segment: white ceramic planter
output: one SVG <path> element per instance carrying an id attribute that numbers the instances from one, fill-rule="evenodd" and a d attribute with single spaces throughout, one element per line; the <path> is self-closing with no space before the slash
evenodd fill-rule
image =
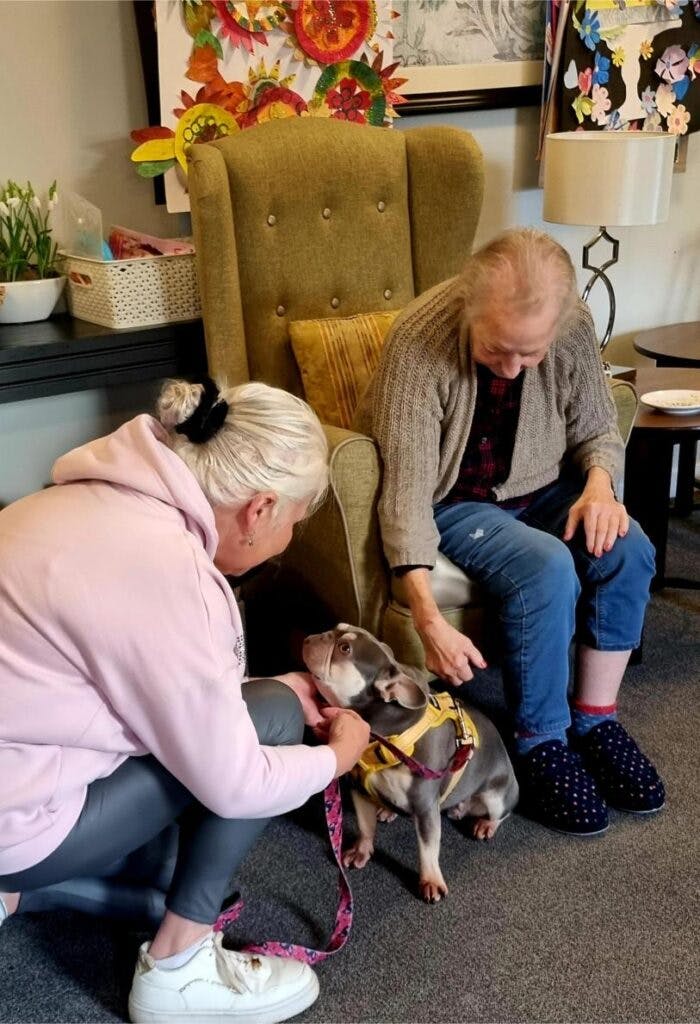
<path id="1" fill-rule="evenodd" d="M 0 324 L 31 322 L 43 320 L 50 316 L 65 286 L 66 276 L 59 277 L 15 282 L 0 282 Z"/>

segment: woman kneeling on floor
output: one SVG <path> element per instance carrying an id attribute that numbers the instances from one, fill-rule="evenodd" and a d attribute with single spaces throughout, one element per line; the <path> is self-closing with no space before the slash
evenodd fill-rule
<path id="1" fill-rule="evenodd" d="M 245 652 L 240 614 L 225 574 L 239 576 L 287 548 L 294 527 L 322 495 L 327 483 L 327 444 L 317 418 L 302 400 L 257 382 L 221 391 L 213 384 L 166 383 L 158 402 L 158 418 L 141 414 L 112 433 L 59 458 L 52 473 L 55 486 L 14 503 L 0 513 L 0 615 L 2 619 L 0 753 L 0 923 L 15 912 L 52 906 L 51 892 L 69 880 L 111 877 L 128 858 L 133 862 L 178 822 L 174 871 L 165 886 L 163 917 L 154 939 L 140 950 L 129 1001 L 132 1022 L 216 1014 L 219 1020 L 281 1021 L 309 1006 L 319 993 L 317 979 L 307 964 L 225 950 L 211 928 L 229 891 L 230 879 L 270 817 L 297 807 L 354 764 L 368 742 L 368 726 L 351 711 L 328 710 L 326 745 L 302 745 L 303 715 L 294 691 L 277 680 L 244 682 Z"/>

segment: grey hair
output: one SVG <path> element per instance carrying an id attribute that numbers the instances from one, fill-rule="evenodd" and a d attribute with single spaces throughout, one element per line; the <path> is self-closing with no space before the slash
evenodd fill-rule
<path id="1" fill-rule="evenodd" d="M 219 385 L 220 398 L 230 406 L 225 420 L 213 436 L 203 443 L 194 443 L 174 429 L 190 417 L 199 404 L 203 389 L 202 385 L 178 380 L 165 381 L 156 405 L 157 417 L 168 432 L 170 445 L 194 475 L 211 505 L 241 507 L 257 493 L 269 491 L 277 495 L 282 503 L 308 501 L 312 509 L 320 503 L 328 485 L 328 444 L 319 420 L 307 403 L 285 391 L 256 381 L 231 388 Z"/>
<path id="2" fill-rule="evenodd" d="M 578 300 L 576 277 L 572 261 L 564 248 L 546 233 L 532 228 L 516 228 L 505 232 L 472 254 L 456 283 L 456 295 L 460 310 L 463 329 L 488 306 L 495 304 L 526 315 L 536 311 L 549 297 L 558 302 L 560 311 L 559 324 L 566 322 L 573 312 Z"/>

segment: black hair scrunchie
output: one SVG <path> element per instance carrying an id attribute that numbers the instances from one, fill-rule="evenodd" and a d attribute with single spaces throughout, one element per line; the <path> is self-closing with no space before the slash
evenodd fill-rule
<path id="1" fill-rule="evenodd" d="M 176 432 L 184 435 L 192 442 L 198 444 L 204 443 L 216 434 L 224 422 L 229 410 L 229 405 L 225 400 L 221 399 L 218 387 L 211 378 L 205 377 L 199 381 L 203 386 L 203 391 L 199 402 L 193 413 L 184 421 L 175 427 Z"/>

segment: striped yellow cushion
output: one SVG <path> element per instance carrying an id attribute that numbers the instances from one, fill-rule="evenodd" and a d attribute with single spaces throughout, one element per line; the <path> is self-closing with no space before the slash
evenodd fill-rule
<path id="1" fill-rule="evenodd" d="M 322 422 L 346 428 L 350 426 L 356 406 L 376 367 L 385 338 L 399 310 L 348 317 L 294 321 L 289 324 L 291 343 L 302 378 L 306 399 Z"/>

